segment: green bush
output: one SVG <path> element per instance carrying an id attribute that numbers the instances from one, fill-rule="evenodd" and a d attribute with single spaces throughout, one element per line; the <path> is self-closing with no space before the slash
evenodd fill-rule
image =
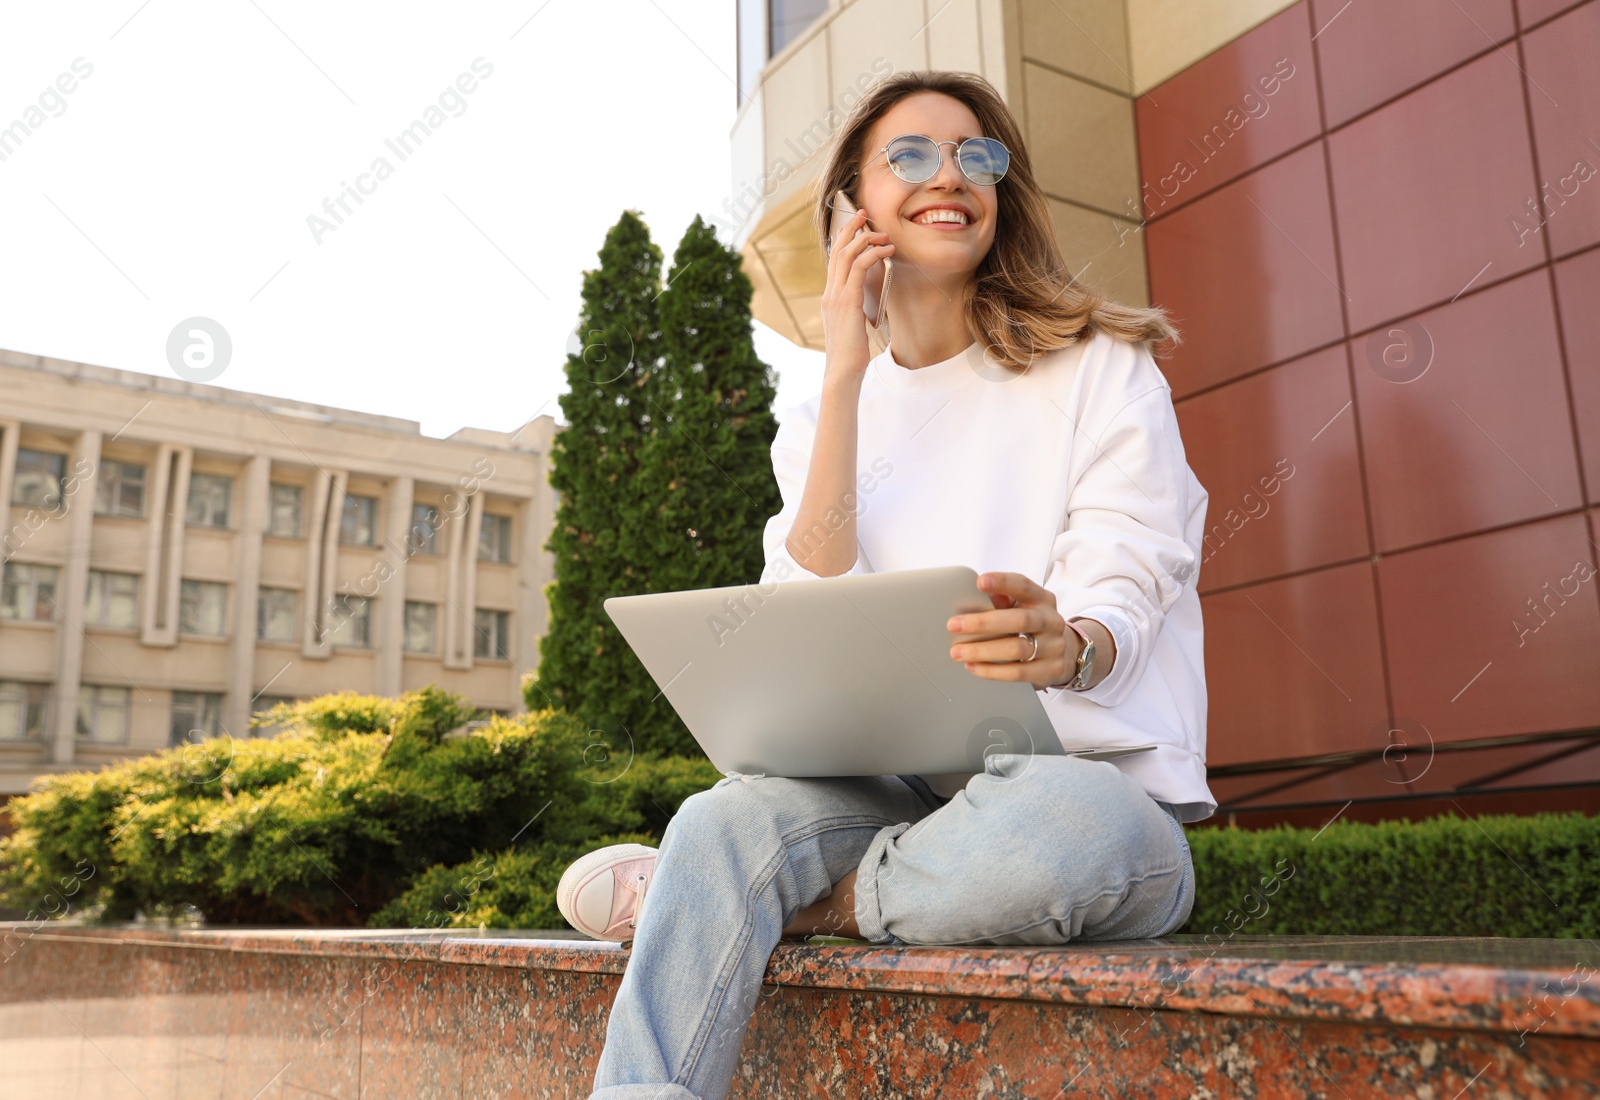
<path id="1" fill-rule="evenodd" d="M 443 929 L 448 928 L 560 928 L 567 925 L 555 903 L 556 886 L 569 863 L 593 848 L 619 843 L 659 844 L 659 837 L 649 833 L 633 832 L 598 837 L 585 845 L 569 846 L 546 843 L 534 847 L 508 849 L 493 855 L 480 852 L 467 862 L 453 866 L 438 865 L 420 874 L 407 891 L 373 916 L 368 923 L 379 928 Z"/>
<path id="2" fill-rule="evenodd" d="M 47 777 L 36 792 L 11 801 L 14 834 L 0 841 L 0 901 L 46 918 L 79 911 L 107 920 L 197 912 L 210 923 L 362 925 L 427 871 L 469 862 L 480 852 L 582 850 L 612 832 L 658 833 L 683 798 L 720 778 L 708 761 L 595 759 L 593 740 L 584 723 L 554 709 L 492 720 L 478 729 L 460 729 L 473 712 L 455 696 L 431 687 L 393 700 L 345 694 L 275 708 L 261 720 L 284 725 L 277 737 L 243 740 L 222 737 L 87 772 Z M 513 901 L 513 892 L 504 894 L 509 913 L 540 912 L 537 900 Z"/>
<path id="3" fill-rule="evenodd" d="M 671 816 L 688 796 L 712 786 L 722 776 L 708 760 L 669 756 L 632 759 L 619 772 L 614 761 L 599 767 L 600 778 L 592 778 L 584 815 L 598 829 L 614 830 L 606 835 L 587 834 L 574 841 L 558 839 L 496 852 L 476 851 L 469 860 L 452 865 L 437 864 L 418 876 L 407 891 L 367 921 L 372 927 L 446 928 L 559 928 L 567 926 L 555 904 L 555 888 L 566 866 L 585 852 L 610 844 L 639 843 L 657 846 Z"/>
<path id="4" fill-rule="evenodd" d="M 1338 822 L 1319 832 L 1285 826 L 1256 831 L 1201 827 L 1188 832 L 1196 873 L 1197 901 L 1183 932 L 1221 938 L 1275 934 L 1535 937 L 1560 938 L 1600 936 L 1600 819 L 1575 813 L 1522 816 L 1448 817 L 1368 824 Z"/>
<path id="5" fill-rule="evenodd" d="M 0 841 L 0 901 L 40 918 L 80 912 L 106 920 L 197 913 L 210 923 L 527 928 L 561 927 L 553 890 L 565 866 L 584 852 L 611 842 L 657 843 L 681 802 L 721 778 L 705 758 L 616 755 L 585 723 L 554 709 L 463 727 L 473 712 L 455 696 L 430 687 L 393 700 L 345 693 L 277 707 L 258 720 L 284 729 L 273 739 L 215 739 L 84 773 L 54 775 L 8 806 L 16 831 Z M 1557 937 L 1600 937 L 1600 817 L 1544 814 L 1361 824 L 1338 822 L 1323 829 L 1190 829 L 1197 879 L 1197 904 L 1182 931 L 1212 938 L 1280 934 Z"/>
<path id="6" fill-rule="evenodd" d="M 404 700 L 380 696 L 366 696 L 347 691 L 298 702 L 280 703 L 267 711 L 258 713 L 251 723 L 258 726 L 294 723 L 306 732 L 328 739 L 336 739 L 352 733 L 378 733 L 387 732 L 398 713 L 405 707 Z M 444 693 L 431 693 L 429 709 L 456 706 L 456 700 Z"/>

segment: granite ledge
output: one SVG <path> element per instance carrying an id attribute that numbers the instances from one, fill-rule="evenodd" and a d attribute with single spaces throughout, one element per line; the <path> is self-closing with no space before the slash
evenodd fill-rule
<path id="1" fill-rule="evenodd" d="M 766 975 L 767 984 L 808 988 L 1000 999 L 1082 1006 L 1212 1013 L 1222 1015 L 1516 1033 L 1536 1028 L 1546 1035 L 1600 1038 L 1600 948 L 1588 940 L 1460 939 L 1405 937 L 1233 937 L 1171 936 L 1164 939 L 1073 944 L 1057 947 L 893 946 L 811 946 L 786 940 L 775 950 Z M 630 952 L 616 943 L 588 940 L 559 929 L 520 932 L 257 929 L 57 926 L 33 932 L 30 925 L 0 924 L 0 932 L 63 943 L 107 943 L 135 947 L 422 962 L 621 975 Z"/>

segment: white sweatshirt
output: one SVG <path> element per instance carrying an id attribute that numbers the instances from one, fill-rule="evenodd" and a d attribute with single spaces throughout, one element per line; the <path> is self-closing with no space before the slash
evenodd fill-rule
<path id="1" fill-rule="evenodd" d="M 1206 709 L 1201 611 L 1196 589 L 1208 495 L 1186 462 L 1168 385 L 1147 346 L 1098 333 L 1083 342 L 1046 354 L 1020 376 L 995 363 L 976 341 L 952 359 L 913 370 L 896 363 L 891 347 L 871 360 L 858 403 L 857 560 L 846 575 L 962 564 L 975 570 L 1019 572 L 1053 591 L 1062 617 L 1086 616 L 1105 624 L 1117 642 L 1112 672 L 1089 691 L 1043 688 L 1041 700 L 1064 746 L 1158 743 L 1158 748 L 1112 761 L 1156 799 L 1174 805 L 1185 823 L 1216 812 L 1205 771 Z M 763 584 L 821 578 L 801 567 L 785 547 L 804 492 L 821 393 L 785 412 L 770 452 L 784 505 L 765 525 Z M 925 777 L 938 793 L 952 797 L 975 772 Z M 846 512 L 836 508 L 826 520 L 831 530 L 842 526 Z"/>

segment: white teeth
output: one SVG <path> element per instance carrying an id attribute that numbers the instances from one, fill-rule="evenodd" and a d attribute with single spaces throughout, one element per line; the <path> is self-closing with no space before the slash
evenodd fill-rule
<path id="1" fill-rule="evenodd" d="M 962 224 L 969 224 L 968 218 L 960 211 L 949 209 L 935 209 L 917 216 L 914 220 L 919 224 L 926 224 L 932 222 L 952 222 Z"/>

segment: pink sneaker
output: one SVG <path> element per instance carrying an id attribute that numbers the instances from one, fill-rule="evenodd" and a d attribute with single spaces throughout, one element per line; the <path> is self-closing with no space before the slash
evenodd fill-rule
<path id="1" fill-rule="evenodd" d="M 562 915 L 574 928 L 595 939 L 625 942 L 634 939 L 634 932 L 653 873 L 658 849 L 643 844 L 629 843 L 607 846 L 588 853 L 572 863 L 563 874 L 557 887 L 557 904 Z"/>

